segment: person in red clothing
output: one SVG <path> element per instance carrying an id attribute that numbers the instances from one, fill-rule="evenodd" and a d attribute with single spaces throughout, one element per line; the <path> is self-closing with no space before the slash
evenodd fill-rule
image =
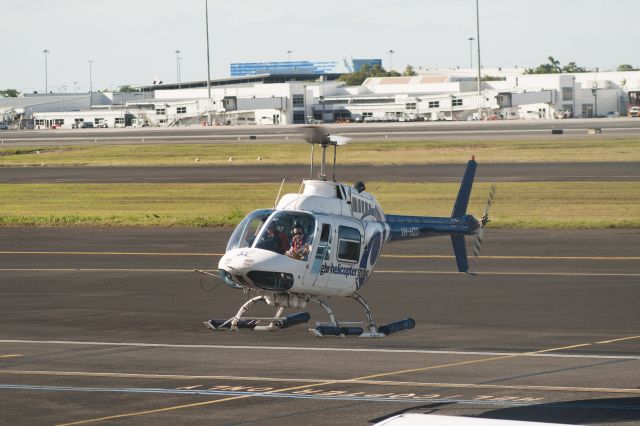
<path id="1" fill-rule="evenodd" d="M 274 251 L 284 255 L 290 247 L 288 239 L 285 233 L 278 230 L 275 224 L 271 223 L 267 230 L 267 234 L 269 241 L 273 242 Z"/>
<path id="2" fill-rule="evenodd" d="M 292 231 L 293 235 L 290 249 L 285 253 L 292 258 L 304 260 L 310 251 L 310 246 L 307 239 L 304 234 L 303 227 L 299 224 L 295 224 Z"/>

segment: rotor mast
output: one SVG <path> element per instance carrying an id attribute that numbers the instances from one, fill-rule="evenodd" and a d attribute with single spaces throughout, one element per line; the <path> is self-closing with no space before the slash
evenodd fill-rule
<path id="1" fill-rule="evenodd" d="M 323 128 L 318 126 L 309 126 L 304 128 L 305 137 L 305 141 L 311 144 L 311 158 L 310 177 L 313 178 L 314 152 L 315 145 L 321 145 L 322 153 L 320 168 L 320 172 L 318 176 L 320 180 L 326 181 L 327 176 L 326 171 L 326 151 L 329 146 L 334 146 L 333 161 L 333 169 L 332 180 L 335 181 L 336 175 L 337 145 L 344 145 L 348 142 L 349 138 L 338 136 L 332 136 L 325 132 Z"/>

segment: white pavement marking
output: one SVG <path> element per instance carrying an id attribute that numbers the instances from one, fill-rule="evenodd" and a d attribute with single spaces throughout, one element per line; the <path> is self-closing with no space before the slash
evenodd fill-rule
<path id="1" fill-rule="evenodd" d="M 197 375 L 105 372 L 42 370 L 8 370 L 0 369 L 0 375 L 35 376 L 68 377 L 97 378 L 142 379 L 187 380 L 205 380 L 245 382 L 276 382 L 299 383 L 313 383 L 333 380 L 327 378 L 296 378 L 218 375 Z M 509 385 L 461 383 L 426 382 L 372 380 L 334 380 L 337 384 L 359 384 L 376 386 L 399 387 L 411 387 L 481 389 L 518 390 L 531 391 L 595 393 L 632 394 L 640 394 L 640 389 L 632 388 L 613 388 L 537 385 Z M 180 387 L 176 389 L 194 389 L 203 385 L 195 385 L 197 386 Z"/>
<path id="2" fill-rule="evenodd" d="M 53 345 L 100 346 L 138 347 L 153 348 L 200 349 L 231 350 L 300 351 L 317 352 L 375 353 L 406 353 L 421 354 L 454 355 L 509 356 L 520 356 L 562 358 L 599 359 L 640 360 L 640 356 L 626 355 L 569 354 L 545 353 L 537 353 L 525 354 L 514 352 L 465 351 L 447 351 L 435 350 L 401 349 L 361 348 L 343 348 L 321 347 L 314 348 L 308 347 L 276 346 L 228 345 L 179 344 L 157 343 L 127 342 L 68 341 L 64 340 L 30 340 L 2 339 L 0 344 L 30 344 Z"/>

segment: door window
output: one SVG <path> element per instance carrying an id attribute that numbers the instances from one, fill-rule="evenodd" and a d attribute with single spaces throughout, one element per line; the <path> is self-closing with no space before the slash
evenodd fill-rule
<path id="1" fill-rule="evenodd" d="M 322 227 L 321 235 L 315 257 L 311 272 L 315 274 L 319 273 L 323 261 L 327 260 L 326 261 L 330 260 L 331 242 L 331 224 L 323 224 Z"/>
<path id="2" fill-rule="evenodd" d="M 355 228 L 343 226 L 339 226 L 338 239 L 338 254 L 337 256 L 338 260 L 349 262 L 357 262 L 359 259 L 361 240 L 361 235 L 359 230 Z"/>

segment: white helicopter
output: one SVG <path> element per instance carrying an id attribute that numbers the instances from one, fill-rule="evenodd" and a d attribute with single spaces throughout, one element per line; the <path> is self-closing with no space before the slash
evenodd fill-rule
<path id="1" fill-rule="evenodd" d="M 306 141 L 311 144 L 311 176 L 313 172 L 314 145 L 319 145 L 322 150 L 319 179 L 303 180 L 304 189 L 297 193 L 286 194 L 277 200 L 274 208 L 257 210 L 249 214 L 239 223 L 228 241 L 225 254 L 219 261 L 218 274 L 232 288 L 240 289 L 250 297 L 232 318 L 206 321 L 204 326 L 215 331 L 230 331 L 244 329 L 273 331 L 308 322 L 310 318 L 309 312 L 300 312 L 283 316 L 285 308 L 304 309 L 309 302 L 320 304 L 328 314 L 329 323 L 318 323 L 308 331 L 319 337 L 338 336 L 382 337 L 401 330 L 414 328 L 415 320 L 408 318 L 378 327 L 366 302 L 357 291 L 367 282 L 374 270 L 384 244 L 388 242 L 449 234 L 453 245 L 458 270 L 466 273 L 468 269 L 465 236 L 477 234 L 474 255 L 479 250 L 485 225 L 489 222 L 488 213 L 495 191 L 493 186 L 483 216 L 478 220 L 466 212 L 477 164 L 473 158 L 468 163 L 451 217 L 402 216 L 385 214 L 373 195 L 365 191 L 365 186 L 361 181 L 352 186 L 335 181 L 336 148 L 348 142 L 348 138 L 327 134 L 320 126 L 305 127 Z M 339 322 L 330 306 L 321 299 L 336 296 L 352 298 L 364 308 L 367 319 L 363 322 Z M 277 309 L 275 315 L 269 318 L 244 316 L 248 310 L 259 301 Z M 333 180 L 326 180 L 326 151 L 329 146 L 334 146 Z M 210 275 L 216 275 L 205 271 L 196 271 Z"/>

